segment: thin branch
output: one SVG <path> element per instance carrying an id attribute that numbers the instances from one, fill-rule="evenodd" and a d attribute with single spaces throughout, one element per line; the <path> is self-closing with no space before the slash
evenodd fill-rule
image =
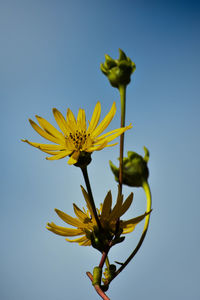
<path id="1" fill-rule="evenodd" d="M 102 299 L 106 300 L 110 300 L 110 298 L 104 293 L 99 285 L 94 285 L 94 287 L 96 291 Z M 93 277 L 91 273 L 90 272 L 86 272 L 87 275 L 91 281 L 92 283 L 93 281 Z"/>

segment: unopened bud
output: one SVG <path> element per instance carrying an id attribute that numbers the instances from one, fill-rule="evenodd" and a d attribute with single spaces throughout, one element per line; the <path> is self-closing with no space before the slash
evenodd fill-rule
<path id="1" fill-rule="evenodd" d="M 145 156 L 143 157 L 135 152 L 130 151 L 127 153 L 129 157 L 124 157 L 123 160 L 123 165 L 122 180 L 123 184 L 130 186 L 137 187 L 142 187 L 143 183 L 147 181 L 149 174 L 147 163 L 149 159 L 149 153 L 148 149 L 144 146 Z M 110 161 L 109 163 L 112 171 L 115 176 L 115 180 L 119 183 L 119 168 L 118 168 Z"/>

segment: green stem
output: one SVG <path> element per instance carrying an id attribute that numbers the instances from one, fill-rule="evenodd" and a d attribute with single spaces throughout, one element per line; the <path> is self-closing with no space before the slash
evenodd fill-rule
<path id="1" fill-rule="evenodd" d="M 89 196 L 90 202 L 94 215 L 98 228 L 101 229 L 101 224 L 99 218 L 97 214 L 97 212 L 93 196 L 91 188 L 89 179 L 87 170 L 87 166 L 81 168 L 82 172 L 85 182 L 87 190 Z"/>
<path id="2" fill-rule="evenodd" d="M 121 195 L 122 193 L 122 188 L 123 170 L 123 163 L 124 145 L 124 132 L 120 137 L 120 151 L 119 168 L 119 191 Z M 126 85 L 120 85 L 119 88 L 121 103 L 121 127 L 124 127 L 125 125 L 125 120 L 126 102 Z"/>
<path id="3" fill-rule="evenodd" d="M 149 224 L 150 216 L 150 214 L 148 214 L 145 218 L 145 222 L 143 231 L 140 239 L 136 247 L 129 257 L 127 259 L 123 264 L 116 272 L 112 280 L 124 269 L 133 258 L 136 254 L 140 248 L 143 242 L 147 232 Z M 143 182 L 143 188 L 145 192 L 147 200 L 147 205 L 146 212 L 150 212 L 151 210 L 152 201 L 151 198 L 151 193 L 150 188 L 148 182 Z"/>

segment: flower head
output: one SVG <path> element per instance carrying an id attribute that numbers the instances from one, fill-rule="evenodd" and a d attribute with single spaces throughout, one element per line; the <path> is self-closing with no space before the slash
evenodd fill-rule
<path id="1" fill-rule="evenodd" d="M 97 247 L 93 244 L 94 240 L 94 235 L 98 239 L 99 237 L 97 228 L 97 224 L 91 207 L 89 198 L 88 194 L 83 187 L 81 187 L 87 206 L 87 210 L 78 208 L 75 203 L 73 205 L 74 211 L 76 215 L 76 219 L 67 214 L 55 208 L 55 210 L 59 217 L 66 223 L 77 228 L 70 228 L 62 227 L 57 225 L 52 222 L 47 224 L 47 229 L 51 231 L 56 234 L 67 237 L 80 236 L 79 238 L 73 239 L 66 238 L 67 241 L 72 242 L 76 242 L 82 246 L 89 246 L 92 244 L 96 249 Z M 112 239 L 116 234 L 116 227 L 119 226 L 118 231 L 119 235 L 128 233 L 132 232 L 138 223 L 144 219 L 146 215 L 151 212 L 148 212 L 135 218 L 130 219 L 125 221 L 119 219 L 129 208 L 132 202 L 133 198 L 133 194 L 132 192 L 123 203 L 123 195 L 120 195 L 119 190 L 116 204 L 112 209 L 112 196 L 110 190 L 106 196 L 103 203 L 98 211 L 98 216 L 104 233 L 103 235 L 105 239 L 109 236 Z M 125 238 L 122 236 L 121 241 Z"/>
<path id="2" fill-rule="evenodd" d="M 90 163 L 90 154 L 94 151 L 102 150 L 103 148 L 113 146 L 117 144 L 107 144 L 133 126 L 130 125 L 122 128 L 116 129 L 102 135 L 101 134 L 108 126 L 112 120 L 116 112 L 116 104 L 114 102 L 109 112 L 99 124 L 99 122 L 101 111 L 101 105 L 98 101 L 95 107 L 91 120 L 87 128 L 85 112 L 83 109 L 79 109 L 78 115 L 76 120 L 72 111 L 68 108 L 66 119 L 64 117 L 56 108 L 53 109 L 53 113 L 56 121 L 61 131 L 58 130 L 42 117 L 36 116 L 39 125 L 30 119 L 30 124 L 36 132 L 44 138 L 54 143 L 55 144 L 44 144 L 31 142 L 27 140 L 21 140 L 52 156 L 45 158 L 49 160 L 55 160 L 70 156 L 67 164 L 76 164 L 80 158 L 86 157 L 88 161 L 88 154 Z"/>

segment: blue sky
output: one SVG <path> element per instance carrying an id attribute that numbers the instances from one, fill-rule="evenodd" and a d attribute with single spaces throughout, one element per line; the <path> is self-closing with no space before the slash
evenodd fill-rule
<path id="1" fill-rule="evenodd" d="M 42 141 L 28 123 L 28 118 L 33 118 L 37 114 L 43 116 L 55 125 L 52 113 L 53 106 L 65 113 L 69 106 L 76 115 L 80 107 L 84 108 L 89 119 L 97 101 L 101 100 L 103 117 L 116 100 L 118 112 L 109 128 L 113 129 L 119 127 L 120 102 L 117 90 L 111 87 L 99 67 L 106 53 L 118 59 L 118 49 L 122 48 L 135 63 L 137 67 L 127 91 L 127 125 L 132 121 L 133 129 L 126 134 L 125 151 L 132 150 L 142 154 L 144 144 L 150 151 L 150 181 L 153 197 L 153 209 L 149 232 L 141 250 L 121 275 L 111 284 L 108 294 L 111 299 L 165 299 L 200 299 L 199 284 L 200 271 L 199 256 L 200 239 L 198 222 L 200 209 L 199 192 L 199 148 L 200 106 L 199 102 L 200 88 L 199 76 L 200 62 L 200 6 L 198 1 L 80 1 L 9 0 L 0 2 L 0 94 L 2 115 L 0 120 L 2 145 L 1 150 L 1 204 L 0 217 L 2 231 L 0 253 L 1 266 L 0 275 L 0 296 L 1 300 L 46 299 L 99 299 L 84 272 L 92 269 L 101 260 L 98 252 L 91 248 L 68 244 L 63 238 L 52 234 L 45 229 L 46 222 L 51 221 L 63 225 L 54 212 L 55 207 L 73 215 L 72 206 L 73 201 L 82 207 L 84 202 L 79 186 L 84 183 L 79 170 L 67 165 L 67 159 L 53 162 L 45 161 L 45 154 L 21 142 L 20 138 L 27 138 L 35 142 Z M 116 197 L 116 186 L 108 166 L 109 159 L 116 163 L 118 155 L 118 147 L 93 154 L 93 163 L 88 167 L 96 203 L 102 202 L 109 188 Z M 128 235 L 124 243 L 111 249 L 111 260 L 123 260 L 137 243 L 142 229 L 142 223 L 132 235 Z M 136 188 L 133 208 L 126 214 L 129 218 L 145 211 L 145 198 L 142 190 Z M 126 196 L 131 192 L 132 188 L 123 188 Z"/>

